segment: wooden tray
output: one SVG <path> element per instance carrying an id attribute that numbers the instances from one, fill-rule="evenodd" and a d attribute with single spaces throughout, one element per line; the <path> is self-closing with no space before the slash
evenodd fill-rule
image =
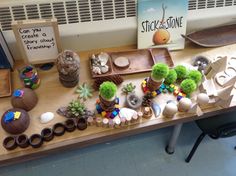
<path id="1" fill-rule="evenodd" d="M 196 44 L 205 47 L 218 47 L 228 45 L 235 43 L 236 43 L 236 24 L 231 25 L 223 26 L 211 28 L 195 32 L 185 35 L 183 35 L 181 36 Z"/>
<path id="2" fill-rule="evenodd" d="M 11 74 L 10 69 L 0 69 L 0 97 L 4 97 L 11 96 Z"/>
<path id="3" fill-rule="evenodd" d="M 156 63 L 160 62 L 165 63 L 170 67 L 173 67 L 174 65 L 173 61 L 169 53 L 168 49 L 164 48 L 153 48 L 151 49 L 147 49 L 133 50 L 117 52 L 113 52 L 107 53 L 111 56 L 108 62 L 109 69 L 108 73 L 99 75 L 93 73 L 91 68 L 91 70 L 92 78 L 96 78 L 105 76 L 116 75 L 126 75 L 130 74 L 146 72 L 151 71 L 152 66 Z M 116 67 L 113 63 L 114 60 L 119 57 L 126 57 L 128 58 L 130 62 L 130 66 L 127 68 L 122 68 Z M 91 60 L 90 63 L 90 67 L 92 68 L 91 64 Z"/>

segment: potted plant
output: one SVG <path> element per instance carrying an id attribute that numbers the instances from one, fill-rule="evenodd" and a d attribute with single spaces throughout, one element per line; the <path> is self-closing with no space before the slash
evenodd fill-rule
<path id="1" fill-rule="evenodd" d="M 150 91 L 154 91 L 158 89 L 164 80 L 164 78 L 166 78 L 169 72 L 169 69 L 167 65 L 162 63 L 157 63 L 159 64 L 155 64 L 152 68 L 152 72 L 151 75 L 148 80 L 147 82 L 147 86 Z"/>
<path id="2" fill-rule="evenodd" d="M 177 78 L 178 80 L 182 80 L 186 78 L 188 74 L 188 71 L 186 67 L 182 65 L 179 65 L 175 67 L 174 70 L 175 70 L 177 74 Z"/>
<path id="3" fill-rule="evenodd" d="M 182 90 L 184 93 L 189 95 L 196 90 L 197 86 L 194 80 L 190 79 L 186 79 L 182 81 L 180 86 Z"/>
<path id="4" fill-rule="evenodd" d="M 105 82 L 104 82 L 100 85 L 99 90 L 99 94 L 100 104 L 103 110 L 107 111 L 111 111 L 113 110 L 116 103 L 116 98 L 117 86 L 112 82 L 107 81 Z"/>
<path id="5" fill-rule="evenodd" d="M 164 83 L 169 85 L 175 83 L 175 82 L 177 79 L 177 74 L 175 70 L 174 69 L 170 69 L 172 70 L 169 70 L 169 73 L 165 79 Z"/>

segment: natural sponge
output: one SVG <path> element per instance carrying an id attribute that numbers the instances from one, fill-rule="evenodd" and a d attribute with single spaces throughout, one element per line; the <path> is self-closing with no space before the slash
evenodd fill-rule
<path id="1" fill-rule="evenodd" d="M 186 79 L 182 81 L 180 86 L 183 92 L 187 94 L 190 94 L 195 91 L 197 87 L 195 81 L 194 81 L 191 79 Z"/>
<path id="2" fill-rule="evenodd" d="M 172 84 L 176 81 L 177 77 L 177 74 L 175 70 L 173 69 L 172 68 L 169 72 L 169 73 L 165 79 L 165 83 L 168 84 Z"/>
<path id="3" fill-rule="evenodd" d="M 191 70 L 188 75 L 187 78 L 194 80 L 197 85 L 201 80 L 202 78 L 202 75 L 199 71 L 195 70 Z"/>
<path id="4" fill-rule="evenodd" d="M 115 95 L 117 91 L 117 87 L 113 82 L 105 81 L 107 82 L 103 82 L 100 86 L 99 91 L 101 96 L 106 99 L 108 100 L 115 96 Z"/>
<path id="5" fill-rule="evenodd" d="M 182 65 L 179 65 L 175 67 L 174 70 L 176 71 L 177 75 L 177 79 L 182 80 L 186 78 L 187 76 L 188 71 L 187 71 L 186 67 Z"/>
<path id="6" fill-rule="evenodd" d="M 169 68 L 166 64 L 162 63 L 157 63 L 159 64 L 155 64 L 152 68 L 152 72 L 151 75 L 153 79 L 158 80 L 162 80 L 160 79 L 166 78 L 169 72 Z"/>

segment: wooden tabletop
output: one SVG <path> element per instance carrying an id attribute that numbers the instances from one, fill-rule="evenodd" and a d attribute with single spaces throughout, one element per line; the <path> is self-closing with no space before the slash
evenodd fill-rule
<path id="1" fill-rule="evenodd" d="M 0 144 L 0 166 L 11 164 L 37 158 L 63 150 L 82 147 L 114 139 L 144 132 L 189 121 L 210 116 L 224 112 L 236 109 L 236 100 L 235 96 L 229 108 L 222 110 L 221 108 L 212 106 L 204 110 L 204 116 L 199 117 L 194 114 L 183 113 L 179 113 L 172 119 L 161 116 L 157 118 L 153 117 L 150 119 L 144 119 L 140 122 L 116 129 L 98 127 L 94 126 L 90 126 L 84 131 L 77 130 L 71 133 L 67 133 L 60 137 L 56 137 L 51 141 L 43 144 L 43 146 L 37 149 L 30 147 L 24 149 L 18 148 L 12 151 L 8 151 Z M 29 128 L 24 132 L 29 136 L 35 133 L 40 133 L 43 128 L 47 127 L 51 127 L 57 122 L 63 122 L 67 118 L 57 115 L 56 111 L 59 107 L 68 105 L 71 100 L 76 99 L 78 95 L 74 94 L 75 88 L 65 88 L 60 84 L 57 71 L 55 67 L 48 71 L 43 71 L 39 70 L 39 76 L 41 80 L 41 84 L 39 88 L 35 90 L 39 98 L 37 106 L 32 110 L 29 113 L 31 120 Z M 218 48 L 199 48 L 193 45 L 188 45 L 185 50 L 175 51 L 170 53 L 176 65 L 183 63 L 189 63 L 194 56 L 199 55 L 206 55 L 212 58 L 219 56 L 227 56 L 229 57 L 236 56 L 236 44 Z M 80 71 L 80 84 L 85 83 L 92 83 L 91 75 L 90 75 L 88 58 L 91 54 L 101 52 L 121 51 L 135 48 L 135 46 L 126 46 L 128 47 L 113 48 L 87 51 L 89 52 L 80 52 L 79 55 L 81 60 Z M 146 77 L 148 77 L 150 73 L 142 73 L 133 75 L 123 76 L 125 81 L 119 86 L 118 93 L 122 105 L 124 104 L 125 96 L 121 94 L 122 85 L 132 82 L 137 86 L 136 91 L 140 96 L 143 95 L 140 86 L 141 81 Z M 52 112 L 55 114 L 55 118 L 47 124 L 41 124 L 39 121 L 39 116 L 45 112 Z M 7 110 L 11 108 L 10 97 L 0 99 L 0 113 L 2 114 Z M 168 95 L 160 95 L 154 99 L 157 102 L 163 107 L 165 102 L 170 99 L 177 99 L 172 95 Z M 16 70 L 12 73 L 13 89 L 20 88 L 22 87 L 17 71 Z M 93 98 L 88 100 L 86 104 L 89 110 L 95 110 L 95 102 L 98 97 L 98 92 L 95 92 Z M 9 135 L 0 126 L 0 134 L 1 144 L 5 137 Z M 17 65 L 18 66 L 22 65 L 19 61 Z"/>

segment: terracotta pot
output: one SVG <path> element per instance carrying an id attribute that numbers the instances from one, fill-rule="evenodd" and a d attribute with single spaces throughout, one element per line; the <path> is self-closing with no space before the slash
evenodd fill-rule
<path id="1" fill-rule="evenodd" d="M 21 88 L 23 89 L 19 89 L 15 90 L 13 94 L 11 99 L 11 103 L 14 108 L 19 108 L 23 109 L 27 111 L 29 111 L 35 107 L 38 101 L 38 98 L 35 92 L 32 90 L 28 88 Z M 20 90 L 24 92 L 22 96 L 21 97 L 16 95 L 15 92 Z"/>
<path id="2" fill-rule="evenodd" d="M 108 111 L 113 111 L 115 107 L 116 101 L 116 96 L 115 98 L 111 100 L 107 100 L 105 99 L 100 95 L 99 94 L 100 104 L 103 110 Z"/>
<path id="3" fill-rule="evenodd" d="M 27 136 L 28 135 L 22 134 L 20 136 L 19 134 L 16 138 L 16 142 L 19 147 L 24 148 L 28 147 L 29 145 L 29 140 Z"/>
<path id="4" fill-rule="evenodd" d="M 14 108 L 10 109 L 4 113 L 1 120 L 1 124 L 4 130 L 9 133 L 12 134 L 20 134 L 24 132 L 28 127 L 30 123 L 30 118 L 28 114 L 25 110 L 17 108 Z M 5 116 L 8 112 L 14 112 L 12 113 L 18 112 L 22 113 L 21 114 L 19 118 L 20 119 L 10 121 L 10 122 L 4 122 Z"/>
<path id="5" fill-rule="evenodd" d="M 154 79 L 150 76 L 147 82 L 147 86 L 150 91 L 154 91 L 158 89 L 161 85 L 163 83 L 163 79 L 159 81 L 152 80 Z"/>

